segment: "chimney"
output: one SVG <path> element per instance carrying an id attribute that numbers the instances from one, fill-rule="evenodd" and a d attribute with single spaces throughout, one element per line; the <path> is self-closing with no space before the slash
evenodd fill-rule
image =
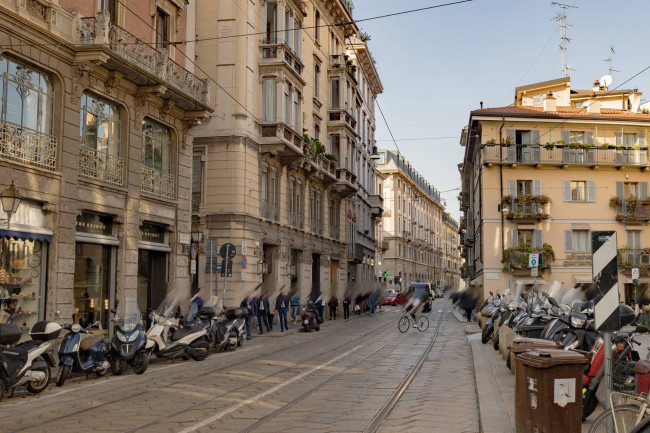
<path id="1" fill-rule="evenodd" d="M 595 80 L 593 86 L 592 90 L 595 92 L 601 90 L 600 84 L 599 80 Z"/>
<path id="2" fill-rule="evenodd" d="M 592 93 L 592 97 L 591 98 L 588 102 L 587 108 L 587 112 L 590 113 L 600 114 L 600 100 L 596 98 L 596 97 L 595 93 Z"/>
<path id="3" fill-rule="evenodd" d="M 552 93 L 550 93 L 545 97 L 543 105 L 543 110 L 546 112 L 556 112 L 557 110 L 557 101 L 555 97 L 554 97 Z"/>

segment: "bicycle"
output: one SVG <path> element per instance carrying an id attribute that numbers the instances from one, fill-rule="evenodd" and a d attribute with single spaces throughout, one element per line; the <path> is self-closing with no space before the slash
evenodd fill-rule
<path id="1" fill-rule="evenodd" d="M 418 315 L 415 320 L 412 318 L 410 313 L 406 312 L 398 321 L 398 328 L 401 333 L 405 333 L 411 327 L 413 323 L 417 329 L 421 332 L 423 332 L 427 330 L 429 326 L 429 321 L 427 317 L 423 315 Z"/>

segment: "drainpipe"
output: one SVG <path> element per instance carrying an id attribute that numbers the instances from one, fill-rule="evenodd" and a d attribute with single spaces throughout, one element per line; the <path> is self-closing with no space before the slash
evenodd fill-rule
<path id="1" fill-rule="evenodd" d="M 500 158 L 499 170 L 500 190 L 499 189 L 500 197 L 500 206 L 499 206 L 501 221 L 501 238 L 502 254 L 502 258 L 505 254 L 505 245 L 504 222 L 504 215 L 501 211 L 501 206 L 503 206 L 503 168 L 502 161 L 503 163 L 503 154 L 502 156 L 503 149 L 502 130 L 505 124 L 505 117 L 502 117 L 502 123 L 499 129 L 499 140 L 500 148 L 499 146 Z M 510 273 L 509 276 L 510 279 Z"/>

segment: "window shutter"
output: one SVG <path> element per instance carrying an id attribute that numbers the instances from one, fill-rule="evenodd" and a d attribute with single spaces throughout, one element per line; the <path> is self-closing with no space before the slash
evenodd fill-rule
<path id="1" fill-rule="evenodd" d="M 638 133 L 637 136 L 637 144 L 640 146 L 646 146 L 645 133 Z"/>
<path id="2" fill-rule="evenodd" d="M 639 199 L 643 200 L 647 200 L 648 198 L 648 182 L 640 182 L 640 184 Z"/>
<path id="3" fill-rule="evenodd" d="M 623 144 L 623 136 L 622 132 L 615 132 L 615 142 L 616 146 L 622 146 Z"/>
<path id="4" fill-rule="evenodd" d="M 561 140 L 566 144 L 570 143 L 569 142 L 569 131 L 561 131 Z"/>
<path id="5" fill-rule="evenodd" d="M 540 136 L 540 131 L 538 130 L 532 130 L 531 133 L 531 143 L 534 144 L 539 144 Z"/>
<path id="6" fill-rule="evenodd" d="M 585 133 L 585 143 L 589 145 L 594 145 L 594 141 L 593 132 L 588 131 L 586 132 Z"/>
<path id="7" fill-rule="evenodd" d="M 516 147 L 512 146 L 507 148 L 508 150 L 508 162 L 514 163 L 517 162 Z"/>
<path id="8" fill-rule="evenodd" d="M 516 138 L 516 133 L 514 129 L 507 129 L 506 132 L 506 137 L 510 139 L 510 143 L 513 144 L 515 144 Z"/>
<path id="9" fill-rule="evenodd" d="M 624 184 L 621 180 L 621 182 L 617 181 L 616 184 L 616 196 L 621 199 L 624 199 Z"/>
<path id="10" fill-rule="evenodd" d="M 589 202 L 595 202 L 596 200 L 596 196 L 595 181 L 586 181 L 586 201 Z"/>
<path id="11" fill-rule="evenodd" d="M 516 229 L 511 229 L 510 234 L 510 247 L 516 247 L 518 244 L 518 230 Z"/>
<path id="12" fill-rule="evenodd" d="M 590 252 L 592 251 L 591 242 L 591 231 L 588 231 L 587 234 L 587 251 Z"/>
<path id="13" fill-rule="evenodd" d="M 532 195 L 534 196 L 538 196 L 542 194 L 542 181 L 539 179 L 532 181 Z"/>
<path id="14" fill-rule="evenodd" d="M 570 181 L 564 180 L 563 183 L 563 197 L 564 201 L 571 201 L 571 185 Z"/>
<path id="15" fill-rule="evenodd" d="M 539 146 L 535 146 L 533 147 L 532 148 L 532 162 L 539 163 L 540 161 L 540 148 Z"/>
<path id="16" fill-rule="evenodd" d="M 515 197 L 517 196 L 516 180 L 511 179 L 509 180 L 508 181 L 508 195 Z"/>
<path id="17" fill-rule="evenodd" d="M 572 238 L 572 231 L 570 230 L 565 230 L 565 237 L 564 235 L 565 241 L 565 252 L 572 252 L 573 250 L 572 245 L 573 247 Z"/>
<path id="18" fill-rule="evenodd" d="M 542 237 L 542 230 L 534 230 L 533 237 L 533 248 L 542 248 L 543 244 Z"/>

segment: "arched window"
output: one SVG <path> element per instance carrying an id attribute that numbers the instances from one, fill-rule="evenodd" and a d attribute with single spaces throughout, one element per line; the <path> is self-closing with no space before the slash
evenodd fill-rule
<path id="1" fill-rule="evenodd" d="M 171 149 L 172 146 L 171 133 L 169 128 L 159 123 L 147 118 L 143 119 L 143 142 L 142 164 L 147 167 L 167 173 L 171 173 L 171 158 L 172 154 Z"/>
<path id="2" fill-rule="evenodd" d="M 99 152 L 113 156 L 120 156 L 120 114 L 118 106 L 111 101 L 104 99 L 84 91 L 81 101 L 81 110 L 80 129 L 81 145 Z"/>

